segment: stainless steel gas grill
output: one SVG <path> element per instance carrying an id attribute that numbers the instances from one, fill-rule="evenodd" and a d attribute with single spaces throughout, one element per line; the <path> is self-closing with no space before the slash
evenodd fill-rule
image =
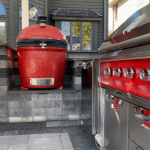
<path id="1" fill-rule="evenodd" d="M 93 94 L 92 103 L 92 133 L 95 137 L 96 144 L 100 147 L 101 150 L 150 150 L 150 5 L 147 6 L 136 12 L 123 24 L 105 41 L 98 50 L 102 55 L 96 58 L 92 58 L 77 66 L 78 67 L 86 69 L 85 65 L 88 66 L 87 64 L 91 64 L 93 74 L 92 75 L 92 90 Z"/>
<path id="2" fill-rule="evenodd" d="M 100 112 L 100 121 L 98 125 L 93 124 L 93 131 L 95 128 L 96 134 L 95 139 L 101 148 L 108 150 L 150 150 L 150 5 L 147 6 L 136 12 L 123 24 L 105 41 L 98 50 L 99 53 L 106 52 L 101 57 L 92 60 L 98 64 L 95 68 L 97 67 L 99 77 L 98 81 L 100 86 L 96 89 L 98 92 L 98 96 L 97 102 L 93 101 L 93 110 L 97 110 L 97 113 Z M 101 106 L 99 108 L 95 107 L 95 102 Z M 99 119 L 93 114 L 94 121 Z M 93 78 L 94 83 L 96 79 Z M 99 130 L 99 126 L 102 128 Z M 98 86 L 95 84 L 94 87 Z"/>

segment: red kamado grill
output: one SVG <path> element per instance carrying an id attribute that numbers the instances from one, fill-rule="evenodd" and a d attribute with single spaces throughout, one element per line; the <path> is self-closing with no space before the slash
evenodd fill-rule
<path id="1" fill-rule="evenodd" d="M 19 66 L 19 70 L 22 84 L 21 89 L 32 88 L 54 88 L 63 89 L 63 82 L 65 74 L 66 65 L 67 47 L 67 41 L 63 33 L 57 28 L 46 24 L 46 17 L 39 17 L 38 20 L 38 24 L 27 27 L 21 31 L 17 39 L 18 62 Z"/>

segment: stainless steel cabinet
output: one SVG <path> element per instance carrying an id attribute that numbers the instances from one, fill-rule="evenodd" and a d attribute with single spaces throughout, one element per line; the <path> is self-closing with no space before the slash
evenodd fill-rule
<path id="1" fill-rule="evenodd" d="M 143 149 L 146 150 L 150 150 L 150 128 L 146 128 L 142 127 L 143 121 L 140 119 L 144 118 L 143 119 L 145 118 L 143 117 L 142 117 L 140 113 L 136 113 L 135 110 L 137 110 L 141 108 L 137 106 L 132 104 L 129 104 L 129 124 L 128 122 L 129 130 L 129 138 L 133 141 Z"/>
<path id="2" fill-rule="evenodd" d="M 139 147 L 139 146 L 129 139 L 128 143 L 129 141 L 129 149 L 127 150 L 143 150 L 143 149 Z"/>
<path id="3" fill-rule="evenodd" d="M 126 101 L 118 99 L 114 99 L 111 94 L 110 96 L 109 93 L 106 93 L 106 100 L 105 117 L 105 131 L 104 131 L 106 142 L 107 140 L 107 146 L 105 143 L 105 148 L 108 150 L 127 150 L 128 148 L 128 143 L 127 120 L 128 104 Z"/>

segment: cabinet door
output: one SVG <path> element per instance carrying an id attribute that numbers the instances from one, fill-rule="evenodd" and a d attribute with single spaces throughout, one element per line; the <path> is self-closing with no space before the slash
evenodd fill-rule
<path id="1" fill-rule="evenodd" d="M 127 150 L 128 146 L 127 139 L 128 141 L 127 130 L 127 117 L 128 103 L 126 101 L 118 99 L 118 108 L 116 103 L 114 104 L 113 104 L 108 100 L 106 100 L 105 119 L 105 128 L 104 135 L 106 140 L 105 141 L 105 146 L 107 150 Z M 105 98 L 108 99 L 107 97 Z M 107 94 L 105 95 L 107 96 Z"/>
<path id="2" fill-rule="evenodd" d="M 129 125 L 128 123 L 129 129 L 129 138 L 136 143 L 142 148 L 145 150 L 150 150 L 150 127 L 147 127 L 143 125 L 143 123 L 142 119 L 146 118 L 142 115 L 140 114 L 143 112 L 139 111 L 138 113 L 138 109 L 139 109 L 143 110 L 141 108 L 135 105 L 131 104 L 129 104 Z"/>
<path id="3" fill-rule="evenodd" d="M 139 146 L 129 139 L 129 149 L 127 150 L 143 150 L 143 149 L 139 147 Z"/>

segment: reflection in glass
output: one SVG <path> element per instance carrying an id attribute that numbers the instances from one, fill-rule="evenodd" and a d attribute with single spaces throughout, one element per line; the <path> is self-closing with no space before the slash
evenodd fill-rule
<path id="1" fill-rule="evenodd" d="M 91 23 L 89 22 L 83 22 L 83 50 L 91 50 Z"/>
<path id="2" fill-rule="evenodd" d="M 35 20 L 37 20 L 37 17 L 40 16 L 40 13 L 37 7 L 33 4 L 29 3 L 29 18 Z M 19 15 L 21 18 L 22 14 L 22 8 L 20 8 Z"/>
<path id="3" fill-rule="evenodd" d="M 6 37 L 5 28 L 5 22 L 0 22 L 0 43 L 5 43 L 5 35 Z"/>
<path id="4" fill-rule="evenodd" d="M 63 22 L 62 20 L 61 25 L 61 30 L 64 34 L 65 35 L 68 42 L 68 50 L 70 50 L 70 22 Z"/>
<path id="5" fill-rule="evenodd" d="M 0 2 L 0 15 L 5 15 L 5 10 L 2 4 Z"/>
<path id="6" fill-rule="evenodd" d="M 72 22 L 72 50 L 80 50 L 80 22 Z"/>

